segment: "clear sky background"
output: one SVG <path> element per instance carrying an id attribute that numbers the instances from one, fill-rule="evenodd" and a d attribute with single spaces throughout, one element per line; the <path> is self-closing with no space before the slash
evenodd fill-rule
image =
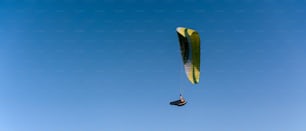
<path id="1" fill-rule="evenodd" d="M 153 0 L 106 0 L 102 1 L 94 0 L 83 1 L 69 0 L 5 0 L 0 2 L 0 131 L 7 131 L 306 131 L 306 34 L 306 1 L 300 0 L 206 0 L 186 0 L 182 1 L 170 0 L 161 1 Z M 201 71 L 200 84 L 193 86 L 187 80 L 184 73 L 177 36 L 175 30 L 179 26 L 193 28 L 200 33 L 202 42 Z M 180 86 L 189 104 L 183 107 L 170 106 L 169 102 L 178 98 Z"/>

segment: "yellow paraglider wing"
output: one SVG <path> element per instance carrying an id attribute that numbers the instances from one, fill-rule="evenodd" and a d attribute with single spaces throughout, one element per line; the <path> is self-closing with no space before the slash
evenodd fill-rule
<path id="1" fill-rule="evenodd" d="M 200 38 L 198 32 L 197 32 L 194 30 L 182 27 L 178 27 L 176 30 L 178 35 L 181 52 L 182 57 L 185 70 L 185 72 L 189 81 L 193 84 L 195 84 L 199 83 L 200 73 Z"/>

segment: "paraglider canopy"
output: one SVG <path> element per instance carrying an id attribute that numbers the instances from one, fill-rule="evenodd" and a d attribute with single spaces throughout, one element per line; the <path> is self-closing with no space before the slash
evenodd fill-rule
<path id="1" fill-rule="evenodd" d="M 181 51 L 181 55 L 182 57 L 185 70 L 185 72 L 189 81 L 193 84 L 197 84 L 199 83 L 200 73 L 200 38 L 198 32 L 192 29 L 182 27 L 178 27 L 176 30 L 179 40 L 180 47 Z"/>

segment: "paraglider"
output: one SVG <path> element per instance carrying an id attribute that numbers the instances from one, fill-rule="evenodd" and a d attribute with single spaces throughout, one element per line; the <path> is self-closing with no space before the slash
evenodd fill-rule
<path id="1" fill-rule="evenodd" d="M 192 29 L 182 27 L 178 27 L 176 30 L 178 36 L 181 53 L 182 58 L 186 75 L 191 84 L 197 84 L 199 83 L 200 75 L 200 38 L 198 32 Z M 170 102 L 170 105 L 182 106 L 186 104 L 187 103 L 181 94 L 180 95 L 180 99 L 175 101 Z"/>

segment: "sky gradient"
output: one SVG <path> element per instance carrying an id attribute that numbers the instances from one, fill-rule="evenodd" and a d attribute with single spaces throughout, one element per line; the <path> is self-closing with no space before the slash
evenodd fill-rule
<path id="1" fill-rule="evenodd" d="M 0 2 L 0 131 L 7 131 L 188 131 L 305 131 L 306 127 L 306 39 L 305 35 L 306 21 L 306 1 L 298 0 L 223 0 L 219 1 L 211 0 L 186 0 L 182 1 L 168 0 L 163 1 L 151 0 L 142 1 L 138 0 L 106 0 L 102 1 L 94 0 L 66 0 L 62 1 L 56 0 L 7 0 Z M 194 86 L 189 83 L 184 73 L 177 36 L 175 30 L 179 26 L 187 27 L 197 30 L 201 37 L 202 47 L 200 84 Z M 169 102 L 178 98 L 180 86 L 183 88 L 183 93 L 188 102 L 187 106 L 179 107 L 170 106 Z"/>

